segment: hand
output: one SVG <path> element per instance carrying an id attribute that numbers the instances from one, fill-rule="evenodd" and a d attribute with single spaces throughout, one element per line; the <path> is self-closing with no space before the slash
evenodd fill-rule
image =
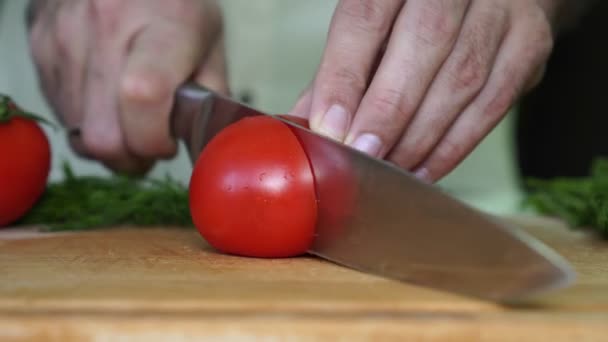
<path id="1" fill-rule="evenodd" d="M 375 1 L 341 0 L 334 13 L 323 58 L 311 87 L 303 93 L 291 113 L 300 116 L 309 116 L 312 129 L 379 158 L 384 158 L 414 173 L 425 181 L 434 182 L 447 174 L 461 162 L 502 118 L 519 96 L 539 82 L 553 43 L 553 21 L 563 1 L 553 0 L 398 0 Z"/>
<path id="2" fill-rule="evenodd" d="M 40 76 L 41 88 L 61 122 L 69 128 L 80 127 L 81 135 L 70 138 L 71 146 L 81 155 L 99 160 L 112 170 L 134 173 L 146 172 L 158 158 L 169 158 L 175 155 L 177 146 L 170 132 L 169 114 L 176 88 L 187 79 L 192 79 L 216 91 L 227 92 L 221 16 L 220 9 L 214 1 L 174 0 L 41 0 L 31 3 L 30 36 L 31 51 Z"/>

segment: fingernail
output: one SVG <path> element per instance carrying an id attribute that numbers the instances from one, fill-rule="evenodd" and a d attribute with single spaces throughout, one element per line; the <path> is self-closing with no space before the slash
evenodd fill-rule
<path id="1" fill-rule="evenodd" d="M 343 140 L 347 129 L 349 116 L 345 108 L 339 105 L 332 105 L 323 117 L 318 129 L 320 133 L 336 140 L 341 141 Z"/>
<path id="2" fill-rule="evenodd" d="M 420 168 L 422 169 L 419 169 L 414 172 L 414 176 L 420 180 L 426 183 L 430 183 L 430 175 L 428 169 L 424 168 Z"/>
<path id="3" fill-rule="evenodd" d="M 358 150 L 374 157 L 378 157 L 382 146 L 382 143 L 379 137 L 374 134 L 366 133 L 361 135 L 357 138 L 354 141 L 351 145 L 354 148 Z"/>

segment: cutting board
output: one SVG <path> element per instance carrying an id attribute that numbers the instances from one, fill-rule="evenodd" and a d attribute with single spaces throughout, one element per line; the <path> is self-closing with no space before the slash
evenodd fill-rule
<path id="1" fill-rule="evenodd" d="M 512 218 L 512 220 L 565 256 L 579 273 L 577 283 L 572 287 L 546 296 L 524 306 L 508 307 L 418 287 L 361 273 L 312 257 L 267 260 L 224 255 L 212 250 L 194 229 L 163 227 L 135 228 L 123 227 L 76 233 L 42 233 L 32 229 L 5 229 L 0 234 L 0 341 L 38 341 L 195 340 L 221 337 L 232 340 L 266 339 L 341 340 L 458 341 L 495 340 L 595 341 L 608 340 L 608 243 L 589 233 L 568 230 L 558 221 L 546 218 Z"/>

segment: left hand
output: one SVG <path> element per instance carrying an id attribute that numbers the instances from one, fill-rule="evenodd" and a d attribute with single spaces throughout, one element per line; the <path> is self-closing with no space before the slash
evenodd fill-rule
<path id="1" fill-rule="evenodd" d="M 81 133 L 68 135 L 72 149 L 82 156 L 97 160 L 113 171 L 134 174 L 145 174 L 157 160 L 173 158 L 176 154 L 178 145 L 172 134 L 169 117 L 176 89 L 187 80 L 195 81 L 219 92 L 228 93 L 226 65 L 224 55 L 222 14 L 216 0 L 33 0 L 30 4 L 28 19 L 30 49 L 37 70 L 42 91 L 60 121 L 71 131 Z"/>
<path id="2" fill-rule="evenodd" d="M 414 173 L 425 181 L 435 182 L 455 168 L 480 142 L 508 111 L 519 96 L 539 82 L 553 45 L 554 21 L 563 0 L 387 0 L 381 1 L 341 0 L 334 13 L 322 61 L 312 84 L 299 99 L 291 113 L 295 115 L 308 116 L 313 130 L 350 145 L 375 157 L 384 158 Z"/>

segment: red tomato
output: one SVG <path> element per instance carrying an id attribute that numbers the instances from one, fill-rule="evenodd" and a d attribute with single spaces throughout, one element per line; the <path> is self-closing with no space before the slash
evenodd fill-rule
<path id="1" fill-rule="evenodd" d="M 307 251 L 313 240 L 317 216 L 317 204 L 313 174 L 306 154 L 296 137 L 284 123 L 266 116 L 255 116 L 245 118 L 227 127 L 214 137 L 201 153 L 194 167 L 189 190 L 191 214 L 195 225 L 203 237 L 215 248 L 226 253 L 255 257 L 286 257 L 300 255 Z"/>
<path id="2" fill-rule="evenodd" d="M 51 161 L 51 152 L 49 143 L 45 134 L 35 121 L 27 118 L 12 116 L 7 122 L 0 122 L 0 226 L 5 226 L 22 217 L 37 201 L 44 191 L 49 173 Z"/>
<path id="3" fill-rule="evenodd" d="M 301 142 L 308 155 L 313 171 L 317 193 L 317 199 L 319 204 L 317 215 L 317 226 L 323 227 L 323 231 L 318 233 L 323 235 L 317 241 L 317 247 L 324 249 L 323 244 L 334 244 L 344 239 L 355 209 L 357 197 L 356 175 L 352 165 L 352 160 L 346 156 L 336 146 L 312 139 L 302 138 Z M 309 128 L 308 120 L 302 118 L 286 115 L 280 116 L 285 119 L 304 127 Z"/>
<path id="4" fill-rule="evenodd" d="M 318 226 L 324 229 L 317 234 L 323 235 L 317 240 L 315 247 L 324 248 L 323 244 L 333 245 L 342 241 L 349 232 L 348 228 L 356 208 L 356 203 L 358 195 L 356 181 L 357 176 L 352 160 L 339 149 L 337 145 L 328 144 L 319 140 L 306 139 L 302 144 L 307 151 L 313 170 L 317 192 L 317 199 L 319 204 L 317 222 Z"/>

